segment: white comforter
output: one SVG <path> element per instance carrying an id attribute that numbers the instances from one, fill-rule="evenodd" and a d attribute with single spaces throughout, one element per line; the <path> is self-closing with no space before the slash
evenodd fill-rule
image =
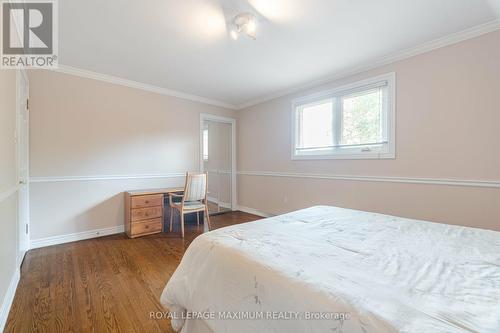
<path id="1" fill-rule="evenodd" d="M 241 332 L 340 332 L 350 333 L 393 332 L 500 332 L 500 233 L 491 231 L 426 222 L 327 206 L 318 206 L 283 215 L 221 229 L 202 235 L 195 239 L 186 252 L 180 265 L 166 286 L 161 298 L 162 303 L 176 318 L 171 322 L 175 329 L 186 333 L 204 331 L 236 333 Z"/>

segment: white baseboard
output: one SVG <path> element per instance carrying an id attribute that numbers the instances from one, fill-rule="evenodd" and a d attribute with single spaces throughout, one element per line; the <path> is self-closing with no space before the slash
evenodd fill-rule
<path id="1" fill-rule="evenodd" d="M 266 218 L 274 216 L 275 215 L 271 214 L 252 208 L 243 206 L 239 205 L 241 206 L 238 206 L 238 210 L 243 212 L 259 216 Z"/>
<path id="2" fill-rule="evenodd" d="M 39 248 L 54 245 L 77 241 L 100 237 L 110 235 L 116 234 L 124 232 L 124 226 L 120 224 L 120 226 L 98 229 L 76 233 L 69 234 L 65 235 L 55 236 L 37 239 L 31 240 L 31 249 Z"/>
<path id="3" fill-rule="evenodd" d="M 3 332 L 7 321 L 10 310 L 20 278 L 20 271 L 17 267 L 11 279 L 11 281 L 4 297 L 0 311 L 0 332 Z"/>
<path id="4" fill-rule="evenodd" d="M 224 202 L 220 201 L 220 203 L 217 198 L 209 197 L 207 197 L 208 201 L 217 204 L 217 202 L 219 206 L 223 208 L 231 209 L 231 203 Z"/>

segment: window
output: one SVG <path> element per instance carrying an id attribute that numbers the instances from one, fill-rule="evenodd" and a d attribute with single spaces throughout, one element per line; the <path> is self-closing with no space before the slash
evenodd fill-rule
<path id="1" fill-rule="evenodd" d="M 204 128 L 206 129 L 203 129 L 203 134 L 202 138 L 203 142 L 203 159 L 204 161 L 208 161 L 209 155 L 209 149 L 208 151 L 209 144 L 208 139 L 209 141 L 209 133 L 208 128 Z"/>
<path id="2" fill-rule="evenodd" d="M 391 158 L 395 157 L 394 149 L 395 145 L 394 136 L 394 98 L 395 74 L 392 73 L 336 89 L 319 93 L 294 100 L 293 105 L 293 136 L 292 159 L 340 159 Z"/>

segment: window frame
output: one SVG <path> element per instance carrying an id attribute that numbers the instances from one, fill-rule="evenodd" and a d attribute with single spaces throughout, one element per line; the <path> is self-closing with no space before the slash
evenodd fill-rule
<path id="1" fill-rule="evenodd" d="M 292 118 L 291 135 L 291 160 L 341 159 L 395 159 L 395 124 L 396 74 L 392 72 L 352 83 L 331 89 L 318 92 L 302 97 L 296 98 L 292 101 L 291 120 Z M 337 112 L 333 111 L 333 134 L 337 143 L 342 134 L 337 129 L 342 127 L 340 116 L 342 113 L 342 97 L 347 97 L 358 92 L 362 92 L 381 87 L 386 86 L 386 93 L 383 97 L 385 102 L 383 111 L 381 116 L 383 121 L 387 123 L 387 127 L 382 126 L 386 139 L 384 144 L 369 145 L 364 145 L 345 147 L 338 146 L 319 149 L 308 153 L 303 151 L 299 153 L 300 135 L 299 127 L 301 124 L 299 117 L 303 108 L 333 98 L 334 110 L 340 110 Z"/>

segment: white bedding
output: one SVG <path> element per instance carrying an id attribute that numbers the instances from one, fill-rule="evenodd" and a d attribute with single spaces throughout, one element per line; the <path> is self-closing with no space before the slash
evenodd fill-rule
<path id="1" fill-rule="evenodd" d="M 500 332 L 500 233 L 491 231 L 439 224 L 326 206 L 318 206 L 283 215 L 217 230 L 197 237 L 187 250 L 180 265 L 166 286 L 161 298 L 161 303 L 179 318 L 172 321 L 174 329 L 187 333 L 204 331 L 221 332 L 337 332 L 352 333 L 393 332 Z M 187 308 L 191 316 L 204 316 L 204 319 L 182 319 Z M 314 315 L 323 315 L 329 319 L 310 320 L 305 318 Z"/>

